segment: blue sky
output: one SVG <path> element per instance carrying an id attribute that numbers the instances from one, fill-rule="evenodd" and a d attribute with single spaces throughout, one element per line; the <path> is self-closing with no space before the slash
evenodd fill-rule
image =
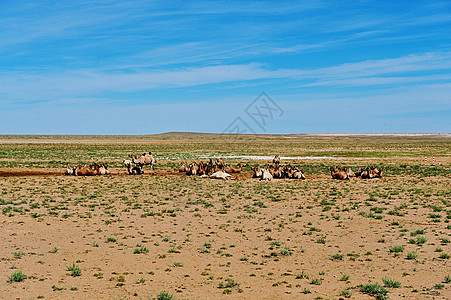
<path id="1" fill-rule="evenodd" d="M 49 1 L 1 0 L 0 8 L 0 134 L 148 134 L 175 131 L 222 132 L 239 116 L 256 133 L 424 132 L 451 132 L 451 3 L 447 1 L 124 1 Z M 266 121 L 264 128 L 258 126 L 244 111 L 264 91 L 284 113 Z"/>

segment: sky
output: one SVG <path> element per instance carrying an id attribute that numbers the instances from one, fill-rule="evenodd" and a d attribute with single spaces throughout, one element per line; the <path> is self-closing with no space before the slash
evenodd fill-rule
<path id="1" fill-rule="evenodd" d="M 177 131 L 231 133 L 451 133 L 451 1 L 156 1 L 124 0 L 54 1 L 0 0 L 0 134 L 150 134 Z"/>

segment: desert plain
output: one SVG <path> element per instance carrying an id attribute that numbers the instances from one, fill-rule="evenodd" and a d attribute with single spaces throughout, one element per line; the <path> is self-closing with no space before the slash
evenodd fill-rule
<path id="1" fill-rule="evenodd" d="M 0 136 L 0 299 L 451 299 L 451 136 L 445 135 L 230 135 L 182 133 L 170 133 L 150 136 Z M 179 163 L 205 160 L 221 156 L 227 163 L 247 165 L 234 180 L 215 180 L 178 173 Z M 268 165 L 275 153 L 288 158 L 281 163 L 299 166 L 307 176 L 306 180 L 279 179 L 264 183 L 252 178 L 252 167 Z M 371 166 L 384 167 L 383 178 L 340 181 L 331 179 L 329 167 L 337 165 L 356 168 Z M 139 154 L 151 151 L 157 159 L 154 171 L 146 167 L 143 175 L 128 175 L 122 163 L 132 153 Z M 94 163 L 108 163 L 111 174 L 106 176 L 81 177 L 64 175 L 65 165 Z M 428 155 L 428 166 L 424 161 L 424 155 Z"/>

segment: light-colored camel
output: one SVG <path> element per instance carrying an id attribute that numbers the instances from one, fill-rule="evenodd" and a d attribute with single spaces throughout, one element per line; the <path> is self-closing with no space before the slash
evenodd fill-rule
<path id="1" fill-rule="evenodd" d="M 150 165 L 152 170 L 156 161 L 150 151 L 149 153 L 144 153 L 142 154 L 138 157 L 135 156 L 137 155 L 131 154 L 130 155 L 133 163 L 139 165 Z"/>
<path id="2" fill-rule="evenodd" d="M 216 179 L 222 179 L 226 180 L 229 179 L 233 179 L 232 175 L 229 174 L 223 171 L 219 171 L 214 173 L 210 175 L 209 174 L 209 178 Z"/>
<path id="3" fill-rule="evenodd" d="M 264 169 L 261 170 L 262 173 L 260 181 L 272 181 L 273 177 L 273 175 L 268 171 L 270 170 Z"/>
<path id="4" fill-rule="evenodd" d="M 356 174 L 353 172 L 351 168 L 347 168 L 346 171 L 346 172 L 349 178 L 350 177 L 356 177 Z"/>
<path id="5" fill-rule="evenodd" d="M 262 174 L 262 168 L 258 167 L 256 168 L 252 168 L 253 172 L 254 170 L 253 178 L 261 178 Z"/>
<path id="6" fill-rule="evenodd" d="M 179 172 L 184 173 L 182 172 L 187 172 L 188 166 L 186 162 L 185 162 L 181 164 L 179 168 Z"/>
<path id="7" fill-rule="evenodd" d="M 74 175 L 74 168 L 69 166 L 69 164 L 67 164 L 65 172 L 65 175 Z"/>
<path id="8" fill-rule="evenodd" d="M 103 164 L 99 166 L 99 174 L 97 175 L 108 175 L 109 173 L 108 166 L 107 164 Z"/>

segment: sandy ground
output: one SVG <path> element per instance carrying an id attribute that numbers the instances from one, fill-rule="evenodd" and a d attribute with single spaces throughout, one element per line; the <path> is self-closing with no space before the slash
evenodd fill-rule
<path id="1" fill-rule="evenodd" d="M 421 178 L 389 175 L 382 179 L 368 180 L 335 181 L 324 175 L 309 176 L 306 181 L 280 180 L 261 182 L 250 178 L 250 173 L 241 174 L 237 180 L 223 181 L 184 176 L 170 169 L 157 170 L 142 176 L 128 176 L 120 169 L 113 169 L 112 176 L 82 177 L 63 176 L 61 169 L 35 170 L 17 168 L 0 170 L 0 226 L 0 299 L 147 299 L 165 291 L 181 299 L 346 299 L 376 299 L 373 295 L 363 294 L 359 285 L 378 283 L 383 286 L 383 278 L 401 282 L 400 288 L 387 287 L 389 299 L 451 299 L 451 283 L 445 283 L 451 274 L 450 218 L 451 186 L 449 178 L 438 176 Z M 8 282 L 8 277 L 20 270 L 28 277 L 21 282 Z M 67 268 L 75 263 L 81 270 L 81 276 L 72 276 Z M 394 252 L 397 246 L 402 246 L 402 252 Z"/>

